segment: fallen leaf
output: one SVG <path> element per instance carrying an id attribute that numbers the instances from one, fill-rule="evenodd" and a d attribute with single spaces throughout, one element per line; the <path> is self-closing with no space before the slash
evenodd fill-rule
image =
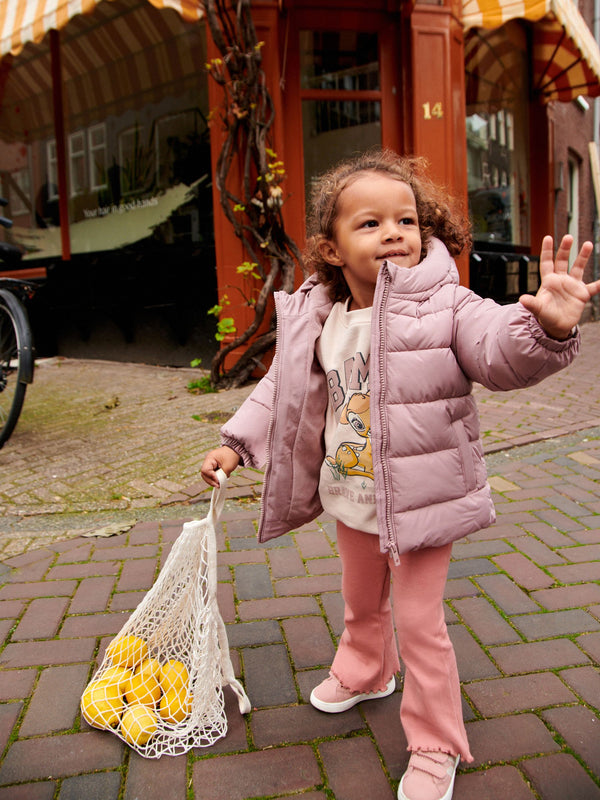
<path id="1" fill-rule="evenodd" d="M 80 535 L 83 537 L 89 538 L 93 537 L 106 538 L 126 532 L 132 528 L 135 523 L 110 523 L 110 524 L 94 530 L 83 533 Z"/>

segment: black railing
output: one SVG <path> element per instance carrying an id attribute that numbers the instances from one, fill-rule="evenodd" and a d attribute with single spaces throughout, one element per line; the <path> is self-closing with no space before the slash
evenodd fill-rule
<path id="1" fill-rule="evenodd" d="M 520 252 L 482 250 L 476 249 L 470 255 L 470 288 L 482 297 L 490 297 L 500 303 L 514 302 L 523 293 L 535 293 L 539 287 L 539 257 Z"/>

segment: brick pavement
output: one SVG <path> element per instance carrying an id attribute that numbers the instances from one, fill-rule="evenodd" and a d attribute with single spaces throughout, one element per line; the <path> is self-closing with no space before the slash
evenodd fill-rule
<path id="1" fill-rule="evenodd" d="M 38 367 L 33 385 L 28 390 L 24 410 L 14 435 L 0 453 L 0 557 L 14 554 L 110 521 L 134 522 L 153 514 L 157 519 L 175 515 L 181 503 L 194 503 L 208 496 L 205 485 L 197 479 L 204 452 L 218 442 L 218 427 L 245 398 L 252 388 L 199 396 L 188 393 L 186 384 L 198 376 L 198 370 L 152 367 L 136 364 L 51 359 Z M 600 347 L 600 325 L 591 323 L 582 327 L 583 341 L 582 353 L 568 369 L 530 389 L 497 394 L 476 386 L 475 393 L 480 404 L 484 445 L 487 453 L 600 425 L 600 394 L 597 390 L 598 367 L 596 354 Z M 245 469 L 236 482 L 235 495 L 252 498 L 259 494 L 262 475 Z M 55 529 L 48 520 L 61 520 Z"/>
<path id="2" fill-rule="evenodd" d="M 236 672 L 242 677 L 254 709 L 247 718 L 240 717 L 233 694 L 226 690 L 229 732 L 211 748 L 149 762 L 131 752 L 112 734 L 91 730 L 78 714 L 79 697 L 105 647 L 152 582 L 184 520 L 204 512 L 205 507 L 174 503 L 156 507 L 157 518 L 137 522 L 128 532 L 107 538 L 61 537 L 58 527 L 42 547 L 28 546 L 0 563 L 0 627 L 4 644 L 0 652 L 0 800 L 103 799 L 242 800 L 299 796 L 306 800 L 392 799 L 408 758 L 398 716 L 401 687 L 389 698 L 361 705 L 341 715 L 320 714 L 307 703 L 310 690 L 326 672 L 343 625 L 340 578 L 333 523 L 325 517 L 264 547 L 255 542 L 256 503 L 228 503 L 219 531 L 219 604 L 227 625 Z M 600 800 L 600 409 L 596 395 L 599 368 L 595 362 L 600 326 L 584 326 L 584 352 L 576 365 L 536 389 L 499 396 L 478 389 L 489 471 L 498 513 L 498 524 L 455 544 L 446 594 L 447 620 L 459 661 L 466 721 L 475 762 L 460 768 L 454 796 L 457 800 Z M 243 474 L 239 492 L 245 495 L 261 477 Z M 51 518 L 22 515 L 14 525 L 40 523 Z M 191 476 L 183 476 L 175 493 L 194 484 Z M 178 399 L 160 402 L 163 417 L 170 405 Z"/>

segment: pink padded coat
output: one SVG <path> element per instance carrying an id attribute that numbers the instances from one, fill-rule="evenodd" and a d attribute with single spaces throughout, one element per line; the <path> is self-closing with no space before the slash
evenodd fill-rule
<path id="1" fill-rule="evenodd" d="M 476 406 L 471 390 L 474 381 L 496 392 L 532 385 L 569 364 L 579 350 L 579 333 L 561 343 L 548 337 L 530 312 L 519 303 L 501 306 L 459 285 L 456 266 L 442 242 L 432 239 L 427 257 L 415 268 L 400 268 L 388 261 L 382 265 L 377 282 L 373 306 L 369 384 L 371 399 L 371 430 L 377 515 L 381 549 L 396 558 L 409 550 L 448 543 L 494 523 L 495 516 L 485 465 Z M 272 367 L 233 417 L 222 428 L 222 442 L 236 450 L 245 466 L 266 467 L 258 536 L 262 542 L 298 528 L 322 513 L 318 490 L 319 470 L 324 457 L 324 423 L 328 394 L 324 375 L 315 355 L 315 345 L 332 304 L 324 287 L 312 276 L 294 294 L 276 293 L 277 347 Z"/>

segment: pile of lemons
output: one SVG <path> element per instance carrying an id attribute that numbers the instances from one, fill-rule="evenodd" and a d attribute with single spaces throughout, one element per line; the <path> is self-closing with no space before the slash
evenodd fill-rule
<path id="1" fill-rule="evenodd" d="M 104 729 L 117 728 L 128 744 L 144 746 L 156 732 L 160 718 L 174 725 L 183 721 L 191 712 L 192 697 L 188 690 L 189 676 L 187 667 L 179 660 L 171 659 L 161 664 L 158 659 L 150 657 L 148 646 L 143 639 L 131 635 L 115 638 L 109 645 L 106 652 L 111 664 L 99 677 L 88 685 L 82 697 L 81 706 L 84 717 L 94 727 Z"/>

